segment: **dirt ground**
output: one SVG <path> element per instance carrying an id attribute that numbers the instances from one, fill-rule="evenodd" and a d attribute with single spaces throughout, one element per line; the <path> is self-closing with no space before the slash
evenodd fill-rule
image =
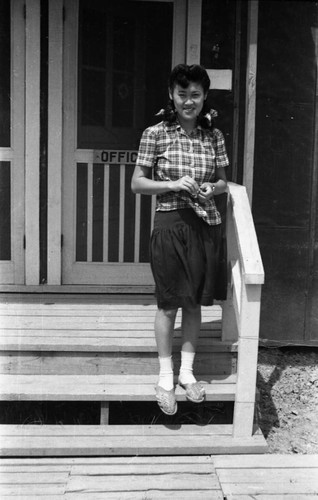
<path id="1" fill-rule="evenodd" d="M 258 421 L 268 443 L 270 453 L 276 453 L 291 454 L 295 453 L 306 454 L 318 453 L 318 348 L 309 348 L 293 347 L 291 348 L 260 348 L 258 363 L 258 379 L 257 383 L 260 395 L 258 406 Z"/>

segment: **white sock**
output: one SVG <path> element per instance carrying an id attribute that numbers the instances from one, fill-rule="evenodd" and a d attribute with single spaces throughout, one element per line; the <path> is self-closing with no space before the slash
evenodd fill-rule
<path id="1" fill-rule="evenodd" d="M 170 357 L 159 357 L 159 364 L 160 368 L 158 384 L 159 386 L 168 391 L 174 388 L 172 361 L 172 356 L 168 356 Z"/>
<path id="2" fill-rule="evenodd" d="M 195 355 L 196 354 L 191 352 L 181 351 L 181 364 L 179 376 L 179 381 L 183 384 L 188 384 L 195 383 L 196 381 L 195 377 L 193 375 L 193 364 Z"/>

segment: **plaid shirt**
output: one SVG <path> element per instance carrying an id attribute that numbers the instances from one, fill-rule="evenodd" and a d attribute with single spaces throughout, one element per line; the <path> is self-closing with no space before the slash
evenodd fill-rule
<path id="1" fill-rule="evenodd" d="M 195 179 L 199 186 L 205 182 L 215 182 L 215 168 L 228 166 L 229 162 L 226 151 L 224 138 L 222 133 L 219 129 L 207 130 L 199 126 L 189 135 L 183 130 L 178 122 L 171 124 L 161 122 L 146 129 L 142 135 L 136 164 L 142 167 L 154 168 L 154 180 L 159 181 L 176 180 L 186 175 Z M 214 197 L 202 205 L 185 190 L 178 192 L 169 192 L 157 195 L 156 211 L 167 211 L 191 207 L 197 215 L 211 225 L 221 224 L 221 218 L 215 204 Z"/>

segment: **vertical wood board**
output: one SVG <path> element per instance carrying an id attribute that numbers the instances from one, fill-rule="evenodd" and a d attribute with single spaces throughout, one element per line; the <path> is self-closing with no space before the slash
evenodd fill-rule
<path id="1" fill-rule="evenodd" d="M 53 2 L 49 2 L 49 63 L 48 116 L 48 284 L 57 285 L 61 284 L 61 269 L 62 201 L 62 116 L 63 62 L 63 0 L 56 0 Z"/>
<path id="2" fill-rule="evenodd" d="M 25 270 L 23 242 L 25 222 L 24 220 L 25 194 L 25 172 L 24 174 L 25 160 L 24 154 L 25 148 L 25 131 L 24 129 L 25 117 L 25 21 L 23 18 L 23 0 L 18 0 L 11 3 L 11 29 L 12 37 L 11 41 L 12 63 L 11 91 L 12 93 L 12 117 L 11 144 L 13 152 L 12 170 L 12 211 L 11 215 L 12 227 L 12 249 L 14 269 L 14 273 L 10 281 L 15 284 L 20 284 L 24 283 L 24 274 Z"/>
<path id="3" fill-rule="evenodd" d="M 188 7 L 187 30 L 187 46 L 186 63 L 189 65 L 196 64 L 200 64 L 200 58 L 201 36 L 201 20 L 202 0 L 188 0 Z"/>
<path id="4" fill-rule="evenodd" d="M 39 284 L 40 259 L 39 238 L 40 233 L 39 220 L 39 153 L 40 147 L 39 143 L 40 135 L 40 0 L 26 0 L 26 112 L 25 131 L 26 135 L 25 148 L 25 167 L 26 175 L 25 198 L 26 203 L 25 212 L 26 240 L 25 261 L 26 269 L 26 285 L 35 285 Z"/>
<path id="5" fill-rule="evenodd" d="M 247 58 L 246 81 L 246 98 L 245 121 L 244 159 L 243 183 L 246 187 L 250 204 L 252 204 L 253 181 L 254 159 L 255 127 L 256 97 L 256 82 L 257 60 L 257 45 L 258 23 L 258 0 L 252 0 L 248 2 L 248 17 Z"/>

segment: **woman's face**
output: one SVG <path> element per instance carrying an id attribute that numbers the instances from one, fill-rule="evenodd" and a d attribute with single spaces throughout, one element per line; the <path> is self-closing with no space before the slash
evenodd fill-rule
<path id="1" fill-rule="evenodd" d="M 172 92 L 170 90 L 169 93 L 170 99 L 172 99 L 174 103 L 180 122 L 190 125 L 191 124 L 195 125 L 197 118 L 203 107 L 204 102 L 206 95 L 201 84 L 200 83 L 190 82 L 189 86 L 186 89 L 177 84 L 174 88 Z"/>

